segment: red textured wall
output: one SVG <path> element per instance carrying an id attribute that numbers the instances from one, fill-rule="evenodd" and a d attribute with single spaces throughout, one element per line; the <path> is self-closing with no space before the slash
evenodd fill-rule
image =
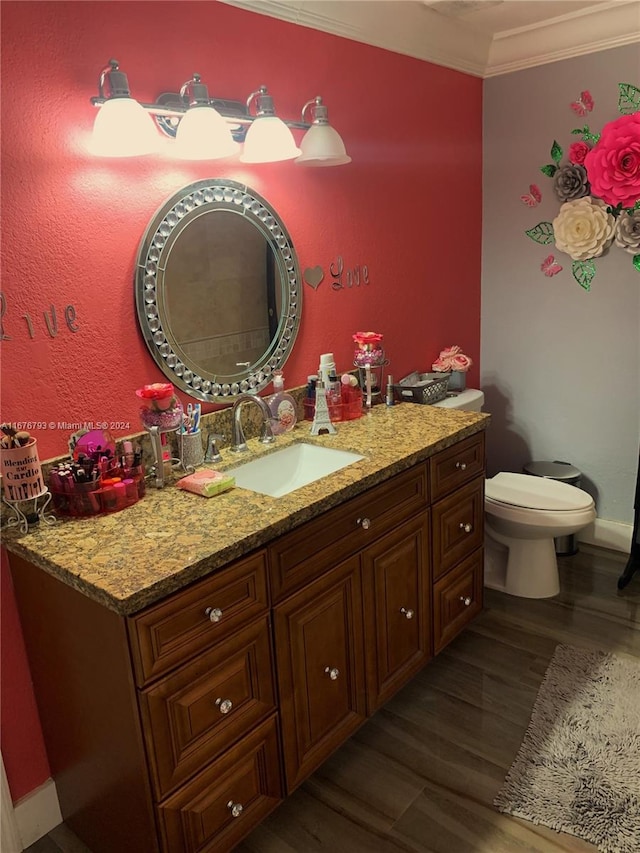
<path id="1" fill-rule="evenodd" d="M 480 317 L 481 176 L 481 81 L 451 70 L 213 2 L 2 2 L 2 287 L 6 302 L 2 351 L 2 419 L 55 425 L 35 431 L 42 459 L 65 452 L 69 431 L 57 425 L 101 420 L 130 422 L 132 432 L 140 430 L 134 388 L 162 378 L 138 331 L 134 303 L 134 267 L 139 241 L 156 208 L 179 187 L 204 177 L 228 177 L 245 182 L 274 205 L 291 234 L 302 268 L 321 265 L 327 277 L 316 291 L 305 285 L 303 318 L 299 336 L 285 370 L 287 385 L 302 384 L 316 368 L 320 352 L 334 351 L 339 368 L 351 365 L 353 331 L 371 329 L 382 332 L 394 375 L 427 368 L 443 346 L 458 342 L 476 361 L 468 382 L 477 383 Z M 303 102 L 321 93 L 354 161 L 346 167 L 307 170 L 290 163 L 251 166 L 233 162 L 184 164 L 158 156 L 128 161 L 94 159 L 85 149 L 95 113 L 90 104 L 100 69 L 114 55 L 128 75 L 133 97 L 152 102 L 163 91 L 174 91 L 197 70 L 214 95 L 242 99 L 262 84 L 267 84 L 281 115 L 296 119 Z M 338 291 L 330 289 L 328 268 L 340 254 L 347 268 L 367 264 L 371 284 Z M 3 698 L 2 747 L 22 718 Z M 28 768 L 6 767 L 14 796 L 28 785 Z M 51 337 L 43 315 L 55 306 L 58 334 Z M 67 305 L 74 306 L 78 331 L 72 333 L 63 319 Z M 34 337 L 30 336 L 24 314 L 31 317 Z"/>

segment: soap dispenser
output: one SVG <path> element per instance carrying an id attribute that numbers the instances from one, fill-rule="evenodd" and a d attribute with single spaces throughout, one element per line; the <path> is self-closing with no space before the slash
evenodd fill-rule
<path id="1" fill-rule="evenodd" d="M 295 402 L 292 396 L 284 390 L 284 378 L 281 370 L 273 370 L 273 376 L 274 394 L 267 399 L 267 404 L 271 412 L 272 419 L 272 431 L 274 435 L 278 435 L 293 429 L 297 420 Z"/>

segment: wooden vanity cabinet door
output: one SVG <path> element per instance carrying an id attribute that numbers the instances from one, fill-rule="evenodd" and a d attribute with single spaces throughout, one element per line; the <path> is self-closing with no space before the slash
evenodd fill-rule
<path id="1" fill-rule="evenodd" d="M 275 692 L 273 682 L 269 619 L 263 616 L 222 643 L 203 653 L 194 660 L 162 679 L 139 695 L 151 771 L 158 800 L 196 773 L 275 710 Z"/>
<path id="2" fill-rule="evenodd" d="M 363 594 L 365 617 L 365 646 L 367 689 L 367 708 L 369 715 L 384 703 L 431 659 L 431 578 L 429 560 L 429 511 L 420 513 L 415 519 L 405 523 L 364 551 L 362 556 Z"/>
<path id="3" fill-rule="evenodd" d="M 291 792 L 364 722 L 365 716 L 362 614 L 359 557 L 353 556 L 278 605 L 274 610 L 275 643 L 278 677 L 284 761 L 287 790 Z"/>
<path id="4" fill-rule="evenodd" d="M 484 551 L 480 548 L 449 573 L 435 583 L 433 592 L 434 616 L 434 652 L 437 654 L 460 633 L 471 620 L 481 612 L 483 605 L 483 565 Z"/>
<path id="5" fill-rule="evenodd" d="M 278 736 L 275 715 L 258 726 L 235 746 L 157 807 L 158 819 L 164 853 L 228 853 L 282 801 L 282 782 L 280 772 Z"/>
<path id="6" fill-rule="evenodd" d="M 477 479 L 459 489 L 454 493 L 436 503 L 432 508 L 433 530 L 433 578 L 437 580 L 475 550 L 483 545 L 484 539 L 484 478 Z"/>

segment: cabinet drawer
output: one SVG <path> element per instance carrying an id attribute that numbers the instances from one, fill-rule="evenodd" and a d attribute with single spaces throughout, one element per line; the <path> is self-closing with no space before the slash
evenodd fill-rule
<path id="1" fill-rule="evenodd" d="M 185 662 L 199 652 L 226 637 L 268 610 L 268 595 L 266 565 L 266 553 L 262 551 L 227 567 L 130 619 L 128 624 L 137 683 L 140 687 L 150 680 Z"/>
<path id="2" fill-rule="evenodd" d="M 145 727 L 147 746 L 157 798 L 161 798 L 203 767 L 275 709 L 275 694 L 273 685 L 269 619 L 264 617 L 231 637 L 221 646 L 217 645 L 141 694 L 140 701 Z"/>
<path id="3" fill-rule="evenodd" d="M 434 611 L 434 653 L 439 653 L 483 608 L 483 550 L 481 548 L 434 585 L 433 601 Z"/>
<path id="4" fill-rule="evenodd" d="M 461 441 L 450 447 L 440 452 L 430 459 L 430 479 L 432 500 L 435 501 L 458 488 L 477 476 L 484 473 L 485 464 L 484 431 Z"/>
<path id="5" fill-rule="evenodd" d="M 226 853 L 231 850 L 281 802 L 282 792 L 276 719 L 275 715 L 260 725 L 249 735 L 158 807 L 158 815 L 164 853 Z"/>
<path id="6" fill-rule="evenodd" d="M 302 527 L 284 536 L 269 546 L 270 584 L 273 602 L 278 601 L 299 588 L 348 556 L 359 551 L 406 519 L 428 506 L 427 467 L 422 463 L 371 489 L 366 493 L 353 499 L 309 522 Z"/>
<path id="7" fill-rule="evenodd" d="M 432 510 L 433 528 L 433 574 L 434 580 L 442 576 L 461 560 L 483 544 L 484 536 L 484 478 L 479 478 L 435 504 Z"/>

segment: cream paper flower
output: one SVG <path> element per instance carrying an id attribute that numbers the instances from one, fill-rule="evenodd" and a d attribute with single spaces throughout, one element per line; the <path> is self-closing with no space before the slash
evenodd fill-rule
<path id="1" fill-rule="evenodd" d="M 601 256 L 613 240 L 615 229 L 615 219 L 607 210 L 607 205 L 599 199 L 586 197 L 566 202 L 561 207 L 558 215 L 553 221 L 555 244 L 558 250 L 565 252 L 574 260 L 586 260 Z"/>

